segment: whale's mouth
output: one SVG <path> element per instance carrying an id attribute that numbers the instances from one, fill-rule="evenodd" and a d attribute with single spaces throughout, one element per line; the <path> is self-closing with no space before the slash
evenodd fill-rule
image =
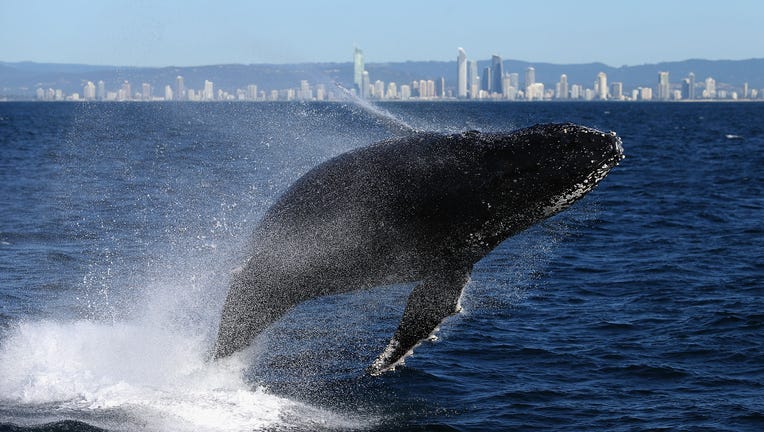
<path id="1" fill-rule="evenodd" d="M 581 181 L 574 184 L 568 188 L 562 193 L 554 197 L 544 206 L 542 211 L 544 217 L 548 217 L 558 213 L 568 207 L 581 198 L 606 177 L 608 173 L 624 159 L 622 140 L 613 132 L 606 133 L 590 128 L 583 128 L 587 134 L 596 134 L 599 138 L 608 139 L 611 147 L 605 156 L 598 161 L 594 160 L 591 161 L 593 168 Z"/>
<path id="2" fill-rule="evenodd" d="M 604 132 L 594 128 L 572 124 L 567 125 L 563 125 L 562 130 L 563 134 L 575 134 L 581 137 L 586 137 L 588 142 L 595 143 L 598 141 L 604 141 L 607 146 L 607 151 L 608 155 L 601 161 L 604 163 L 613 164 L 614 167 L 617 163 L 624 159 L 624 151 L 621 137 L 618 136 L 615 131 Z"/>
<path id="3" fill-rule="evenodd" d="M 606 175 L 608 171 L 618 165 L 625 157 L 621 138 L 614 131 L 604 132 L 596 129 L 583 126 L 578 126 L 578 133 L 587 136 L 591 136 L 589 142 L 593 145 L 602 146 L 602 157 L 591 161 L 594 171 L 587 176 L 586 180 L 598 182 Z"/>
<path id="4" fill-rule="evenodd" d="M 611 168 L 619 164 L 625 157 L 622 141 L 621 137 L 617 136 L 615 132 L 611 131 L 610 134 L 614 138 L 613 145 L 614 149 L 614 153 L 611 158 L 604 162 L 611 165 Z"/>

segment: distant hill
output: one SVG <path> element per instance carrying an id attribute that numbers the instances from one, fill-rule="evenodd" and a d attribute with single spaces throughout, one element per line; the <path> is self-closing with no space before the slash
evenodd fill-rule
<path id="1" fill-rule="evenodd" d="M 0 97 L 19 98 L 33 98 L 37 87 L 61 89 L 66 93 L 82 92 L 82 86 L 88 81 L 104 80 L 108 89 L 115 89 L 127 79 L 136 90 L 144 82 L 152 85 L 159 94 L 166 84 L 174 85 L 175 77 L 182 74 L 187 88 L 202 89 L 205 80 L 213 81 L 216 89 L 223 89 L 230 92 L 254 83 L 262 90 L 271 90 L 298 87 L 301 80 L 307 80 L 312 84 L 337 82 L 347 87 L 352 87 L 353 63 L 257 64 L 248 65 L 238 64 L 182 67 L 147 68 L 23 62 L 17 63 L 0 62 Z M 533 63 L 515 60 L 504 60 L 505 72 L 518 72 L 522 83 L 525 69 L 532 65 L 535 69 L 536 79 L 552 89 L 562 73 L 567 74 L 569 83 L 591 88 L 598 72 L 606 72 L 609 82 L 623 82 L 625 92 L 640 86 L 656 87 L 659 71 L 669 71 L 672 84 L 677 85 L 690 72 L 694 72 L 698 83 L 710 76 L 716 79 L 718 87 L 741 88 L 744 82 L 748 82 L 750 88 L 764 89 L 764 59 L 734 60 L 693 60 L 631 66 L 612 67 L 601 63 L 569 64 Z M 391 63 L 371 63 L 366 65 L 372 82 L 379 80 L 401 84 L 416 80 L 445 78 L 447 88 L 456 88 L 456 61 L 411 61 Z M 491 63 L 486 60 L 477 62 L 480 71 Z"/>

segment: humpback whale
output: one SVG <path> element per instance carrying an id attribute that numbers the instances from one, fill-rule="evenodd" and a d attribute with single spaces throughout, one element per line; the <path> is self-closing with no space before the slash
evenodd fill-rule
<path id="1" fill-rule="evenodd" d="M 482 133 L 474 130 L 456 134 L 418 133 L 352 150 L 318 165 L 295 182 L 266 213 L 256 227 L 248 260 L 233 276 L 222 314 L 213 358 L 223 358 L 250 345 L 254 337 L 296 305 L 311 298 L 394 283 L 416 283 L 410 295 L 398 327 L 386 347 L 366 371 L 374 376 L 396 367 L 424 339 L 428 338 L 445 318 L 458 312 L 460 297 L 474 264 L 507 238 L 565 209 L 593 188 L 624 157 L 620 138 L 613 132 L 604 132 L 577 124 L 539 124 L 509 133 Z"/>

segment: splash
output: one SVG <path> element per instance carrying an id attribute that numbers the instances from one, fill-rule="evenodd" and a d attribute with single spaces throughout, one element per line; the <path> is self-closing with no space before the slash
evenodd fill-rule
<path id="1" fill-rule="evenodd" d="M 359 97 L 349 90 L 337 82 L 334 83 L 341 91 L 346 100 L 351 101 L 352 103 L 373 116 L 379 119 L 388 126 L 406 133 L 416 133 L 420 131 L 393 114 L 392 112 L 387 111 L 365 99 Z"/>
<path id="2" fill-rule="evenodd" d="M 207 342 L 201 335 L 166 330 L 138 322 L 128 322 L 109 324 L 80 320 L 67 322 L 43 321 L 18 323 L 9 333 L 0 347 L 0 406 L 10 403 L 16 406 L 44 406 L 47 413 L 62 413 L 65 417 L 112 429 L 187 430 L 257 430 L 279 428 L 320 429 L 357 429 L 364 425 L 326 410 L 270 394 L 265 388 L 249 384 L 242 376 L 247 363 L 246 353 L 218 362 L 205 362 Z M 20 418 L 16 422 L 25 423 L 31 420 Z"/>

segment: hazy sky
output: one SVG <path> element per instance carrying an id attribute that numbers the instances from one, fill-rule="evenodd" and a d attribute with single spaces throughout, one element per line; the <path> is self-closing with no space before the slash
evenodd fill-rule
<path id="1" fill-rule="evenodd" d="M 506 59 L 559 63 L 603 62 L 611 66 L 630 65 L 697 58 L 734 59 L 764 58 L 764 1 L 619 0 L 532 1 L 430 0 L 337 1 L 151 0 L 0 0 L 0 61 L 24 61 L 102 64 L 128 66 L 182 66 L 229 63 L 351 62 L 354 44 L 363 49 L 367 62 L 419 60 L 455 60 L 457 47 L 464 47 L 470 59 L 486 59 L 496 52 Z"/>

